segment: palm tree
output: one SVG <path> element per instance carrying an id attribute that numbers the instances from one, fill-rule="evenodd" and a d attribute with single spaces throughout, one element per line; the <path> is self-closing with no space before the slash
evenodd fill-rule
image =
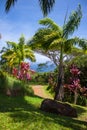
<path id="1" fill-rule="evenodd" d="M 55 0 L 38 0 L 39 2 L 39 4 L 41 8 L 43 15 L 45 16 L 52 10 L 54 3 L 55 5 Z M 5 9 L 7 13 L 12 5 L 13 7 L 17 1 L 18 0 L 6 0 L 6 2 Z"/>
<path id="2" fill-rule="evenodd" d="M 18 45 L 17 43 L 8 41 L 7 43 L 8 47 L 6 48 L 5 46 L 1 51 L 2 55 L 1 56 L 1 61 L 3 62 L 4 61 L 6 65 L 7 63 L 7 67 L 8 65 L 11 69 L 13 67 L 11 66 L 18 65 L 23 61 L 24 61 L 25 57 L 26 58 L 32 61 L 35 61 L 35 57 L 33 52 L 30 47 L 25 44 L 25 40 L 23 36 L 21 36 L 19 40 L 19 41 Z"/>
<path id="3" fill-rule="evenodd" d="M 39 50 L 40 49 L 44 50 L 45 52 L 53 50 L 58 51 L 59 55 L 60 53 L 59 60 L 59 64 L 58 68 L 59 72 L 58 73 L 57 84 L 55 94 L 55 98 L 53 99 L 58 100 L 56 99 L 62 100 L 63 96 L 63 92 L 64 76 L 64 68 L 63 59 L 64 61 L 63 57 L 65 53 L 66 54 L 70 53 L 70 52 L 74 46 L 78 44 L 78 46 L 85 48 L 86 48 L 87 41 L 83 40 L 85 39 L 80 39 L 76 37 L 72 38 L 70 38 L 70 35 L 74 33 L 75 29 L 77 29 L 80 23 L 82 17 L 81 6 L 79 5 L 76 11 L 75 11 L 70 15 L 69 20 L 65 23 L 64 23 L 63 27 L 59 27 L 55 22 L 48 18 L 43 19 L 39 21 L 40 24 L 46 27 L 44 28 L 40 28 L 36 33 L 32 39 L 29 44 L 33 47 L 33 49 Z"/>

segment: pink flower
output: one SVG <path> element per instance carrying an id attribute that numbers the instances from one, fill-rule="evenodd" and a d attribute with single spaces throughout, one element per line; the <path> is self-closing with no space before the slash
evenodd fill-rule
<path id="1" fill-rule="evenodd" d="M 17 76 L 18 70 L 15 68 L 13 68 L 12 72 L 13 76 Z"/>
<path id="2" fill-rule="evenodd" d="M 26 79 L 29 80 L 31 80 L 31 77 L 29 73 L 26 74 Z"/>
<path id="3" fill-rule="evenodd" d="M 30 69 L 30 64 L 25 62 L 21 62 L 20 66 L 19 67 L 19 71 L 15 68 L 13 68 L 12 74 L 16 77 L 21 80 L 31 80 L 31 74 L 34 74 L 35 72 L 35 71 Z"/>

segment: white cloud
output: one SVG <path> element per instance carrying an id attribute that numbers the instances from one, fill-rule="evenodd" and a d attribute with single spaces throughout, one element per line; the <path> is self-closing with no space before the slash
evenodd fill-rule
<path id="1" fill-rule="evenodd" d="M 50 59 L 45 56 L 41 55 L 42 54 L 35 53 L 36 61 L 38 63 L 45 63 L 47 61 L 52 61 Z"/>

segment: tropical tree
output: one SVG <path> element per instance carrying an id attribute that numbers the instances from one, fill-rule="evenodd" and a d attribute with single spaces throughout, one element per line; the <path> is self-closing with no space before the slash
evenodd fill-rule
<path id="1" fill-rule="evenodd" d="M 44 16 L 45 16 L 52 10 L 54 3 L 55 5 L 55 0 L 38 0 L 39 2 L 40 7 Z M 18 0 L 6 0 L 6 2 L 5 9 L 7 13 L 11 7 L 12 6 L 14 6 L 17 1 Z"/>
<path id="2" fill-rule="evenodd" d="M 21 36 L 19 40 L 19 43 L 12 42 L 8 41 L 7 44 L 7 49 L 6 47 L 2 48 L 1 53 L 2 53 L 1 58 L 1 63 L 4 65 L 8 64 L 6 65 L 11 68 L 15 65 L 19 65 L 21 62 L 25 60 L 25 58 L 26 58 L 32 61 L 35 61 L 35 57 L 33 52 L 30 47 L 25 44 L 25 41 L 24 36 Z"/>
<path id="3" fill-rule="evenodd" d="M 64 76 L 64 68 L 63 59 L 64 61 L 63 57 L 64 55 L 70 53 L 74 46 L 75 48 L 76 46 L 77 45 L 83 48 L 84 49 L 86 48 L 87 44 L 87 40 L 81 39 L 77 38 L 79 37 L 70 38 L 70 35 L 74 33 L 74 32 L 78 27 L 80 23 L 82 17 L 81 6 L 79 5 L 76 11 L 74 11 L 69 17 L 69 19 L 66 23 L 65 21 L 63 27 L 58 26 L 55 22 L 48 18 L 43 19 L 39 21 L 40 24 L 44 26 L 46 26 L 41 28 L 36 32 L 36 33 L 32 39 L 29 43 L 33 48 L 34 49 L 38 50 L 41 49 L 45 51 L 45 52 L 53 50 L 58 51 L 59 55 L 59 60 L 58 71 L 59 69 L 57 83 L 55 94 L 55 98 L 53 99 L 58 100 L 56 99 L 62 100 L 63 96 L 63 92 Z"/>
<path id="4" fill-rule="evenodd" d="M 63 54 L 64 64 L 70 64 L 70 62 L 74 62 L 72 60 L 76 61 L 73 59 L 77 59 L 78 57 L 79 55 L 79 57 L 86 54 L 86 52 L 84 52 L 82 48 L 73 47 L 72 49 L 72 53 L 70 52 L 69 51 L 67 55 L 67 53 L 65 54 L 66 53 Z M 52 60 L 57 67 L 59 65 L 60 53 L 58 50 L 52 50 L 52 49 L 47 51 L 43 50 L 39 49 L 41 50 L 35 48 L 35 52 L 45 56 L 49 58 L 50 60 L 51 58 L 51 62 Z"/>

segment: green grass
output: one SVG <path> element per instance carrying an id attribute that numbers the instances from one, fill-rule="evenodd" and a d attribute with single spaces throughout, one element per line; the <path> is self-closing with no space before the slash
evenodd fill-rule
<path id="1" fill-rule="evenodd" d="M 46 93 L 52 100 L 54 97 L 47 89 L 48 85 L 44 84 L 46 85 L 43 85 L 43 87 L 44 93 Z"/>
<path id="2" fill-rule="evenodd" d="M 72 118 L 60 116 L 48 113 L 42 112 L 39 108 L 41 103 L 43 99 L 40 98 L 35 96 L 16 97 L 9 97 L 2 95 L 0 95 L 0 130 L 87 130 L 87 108 L 85 107 L 78 106 L 74 106 L 78 111 L 78 118 Z"/>

